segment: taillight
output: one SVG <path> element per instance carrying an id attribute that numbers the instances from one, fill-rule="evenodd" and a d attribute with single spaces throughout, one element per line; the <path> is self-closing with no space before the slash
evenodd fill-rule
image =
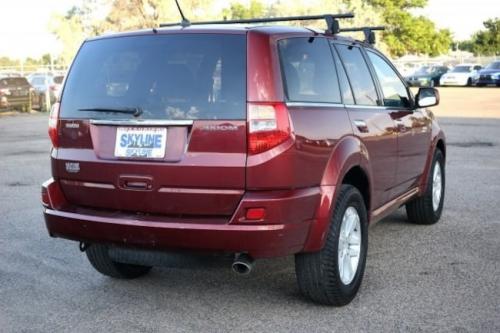
<path id="1" fill-rule="evenodd" d="M 58 122 L 60 105 L 59 103 L 55 103 L 52 107 L 50 112 L 48 124 L 48 133 L 52 143 L 53 147 L 58 147 Z"/>
<path id="2" fill-rule="evenodd" d="M 5 88 L 1 89 L 0 90 L 0 96 L 5 95 L 9 95 L 11 94 L 9 89 Z"/>
<path id="3" fill-rule="evenodd" d="M 291 131 L 288 112 L 286 105 L 280 102 L 275 103 L 248 103 L 248 153 L 251 155 L 261 153 L 273 148 L 286 141 L 291 135 Z"/>

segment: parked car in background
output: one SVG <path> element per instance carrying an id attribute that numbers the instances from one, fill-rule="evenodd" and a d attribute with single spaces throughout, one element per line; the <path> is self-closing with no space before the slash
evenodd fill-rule
<path id="1" fill-rule="evenodd" d="M 47 89 L 49 93 L 50 103 L 51 104 L 55 103 L 57 99 L 57 90 L 58 88 L 56 83 L 55 83 L 53 74 L 47 73 L 36 73 L 29 76 L 28 77 L 30 83 L 33 87 L 40 100 L 40 104 L 42 108 L 46 105 L 45 101 L 47 97 Z"/>
<path id="2" fill-rule="evenodd" d="M 478 64 L 460 64 L 441 76 L 440 83 L 441 86 L 470 86 L 473 82 L 473 78 L 478 72 L 482 67 Z"/>
<path id="3" fill-rule="evenodd" d="M 64 80 L 64 75 L 55 75 L 53 78 L 53 89 L 56 99 L 58 98 L 61 92 L 62 86 L 62 84 Z"/>
<path id="4" fill-rule="evenodd" d="M 234 256 L 232 267 L 237 274 L 249 274 L 254 259 L 294 255 L 299 289 L 305 296 L 321 304 L 344 305 L 352 300 L 360 287 L 367 257 L 368 226 L 405 205 L 408 219 L 417 224 L 434 224 L 440 219 L 445 195 L 445 137 L 433 114 L 425 108 L 439 104 L 439 92 L 433 88 L 421 88 L 415 97 L 390 61 L 370 44 L 332 33 L 333 27 L 324 33 L 296 27 L 255 25 L 219 27 L 210 25 L 147 30 L 92 38 L 83 43 L 68 75 L 60 102 L 53 106 L 49 119 L 49 133 L 52 143 L 52 176 L 42 187 L 45 222 L 50 235 L 78 241 L 96 271 L 114 278 L 136 278 L 148 273 L 163 251 L 189 251 L 230 254 Z"/>
<path id="5" fill-rule="evenodd" d="M 445 66 L 423 66 L 413 74 L 406 78 L 407 81 L 410 86 L 421 87 L 431 87 L 438 86 L 440 82 L 441 76 L 447 72 L 448 72 L 449 68 Z"/>
<path id="6" fill-rule="evenodd" d="M 418 70 L 421 66 L 421 64 L 417 64 L 410 62 L 405 62 L 407 63 L 403 63 L 395 64 L 397 69 L 402 76 L 405 77 L 409 76 Z"/>
<path id="7" fill-rule="evenodd" d="M 20 77 L 4 77 L 0 79 L 0 109 L 16 109 L 24 111 L 28 111 L 31 109 L 32 97 L 34 91 L 32 87 L 29 83 L 26 78 Z"/>
<path id="8" fill-rule="evenodd" d="M 500 88 L 500 61 L 496 61 L 487 65 L 484 69 L 480 70 L 477 74 L 473 79 L 473 83 L 477 86 L 495 85 Z"/>

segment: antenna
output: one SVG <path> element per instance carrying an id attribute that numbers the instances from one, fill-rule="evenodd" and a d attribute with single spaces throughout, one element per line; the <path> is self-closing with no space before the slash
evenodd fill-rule
<path id="1" fill-rule="evenodd" d="M 175 2 L 176 4 L 182 19 L 181 23 L 179 24 L 183 27 L 187 27 L 191 25 L 191 22 L 185 17 L 183 12 L 179 4 L 178 0 L 175 0 Z"/>

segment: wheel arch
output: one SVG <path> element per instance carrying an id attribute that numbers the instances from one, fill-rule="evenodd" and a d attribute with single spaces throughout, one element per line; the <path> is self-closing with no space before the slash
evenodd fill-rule
<path id="1" fill-rule="evenodd" d="M 329 229 L 332 211 L 334 209 L 336 200 L 342 184 L 349 184 L 358 188 L 363 196 L 365 203 L 368 219 L 370 216 L 370 209 L 372 194 L 371 171 L 367 149 L 358 137 L 352 136 L 346 136 L 340 140 L 333 150 L 325 169 L 321 183 L 321 198 L 307 238 L 303 250 L 305 252 L 312 252 L 320 250 L 325 244 L 328 229 Z"/>
<path id="2" fill-rule="evenodd" d="M 443 131 L 439 128 L 433 135 L 427 158 L 426 165 L 420 181 L 420 193 L 425 193 L 427 186 L 427 181 L 429 173 L 431 169 L 434 156 L 437 149 L 438 149 L 442 152 L 445 164 L 446 162 L 447 153 L 446 148 L 446 139 Z"/>

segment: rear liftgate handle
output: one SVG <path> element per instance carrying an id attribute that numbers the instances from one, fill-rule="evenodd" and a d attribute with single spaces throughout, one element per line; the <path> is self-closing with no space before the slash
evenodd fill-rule
<path id="1" fill-rule="evenodd" d="M 120 176 L 119 183 L 119 187 L 122 189 L 129 190 L 144 191 L 148 191 L 152 190 L 153 186 L 152 187 L 153 180 L 152 182 L 152 177 L 140 176 Z"/>

